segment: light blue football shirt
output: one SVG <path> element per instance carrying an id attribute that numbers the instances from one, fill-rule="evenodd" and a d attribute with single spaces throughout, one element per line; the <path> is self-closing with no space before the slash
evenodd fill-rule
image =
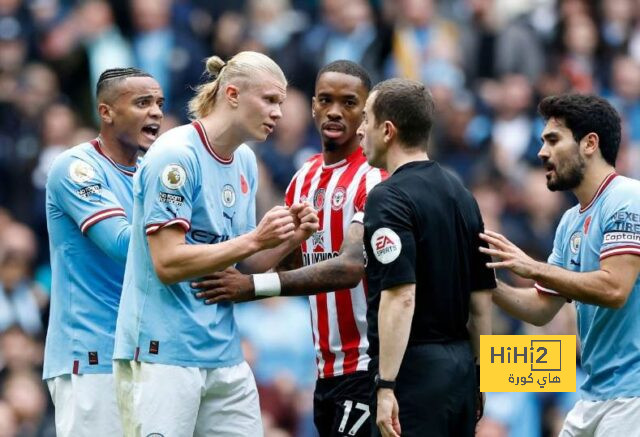
<path id="1" fill-rule="evenodd" d="M 257 165 L 255 155 L 247 145 L 241 145 L 227 161 L 217 156 L 208 141 L 200 122 L 195 122 L 171 130 L 162 135 L 152 146 L 134 180 L 134 209 L 131 241 L 128 254 L 122 298 L 117 324 L 114 359 L 133 359 L 146 362 L 205 368 L 213 368 L 235 365 L 243 360 L 232 304 L 205 305 L 203 300 L 196 299 L 189 280 L 169 285 L 163 284 L 155 273 L 146 236 L 167 226 L 178 225 L 186 230 L 186 244 L 216 244 L 246 233 L 255 228 L 255 196 L 257 188 Z"/>
<path id="2" fill-rule="evenodd" d="M 548 259 L 549 263 L 576 272 L 599 271 L 601 259 L 621 254 L 634 254 L 640 256 L 640 182 L 612 173 L 603 181 L 591 202 L 583 208 L 578 204 L 565 213 L 557 229 L 552 252 Z M 575 301 L 578 318 L 578 330 L 581 342 L 582 367 L 588 375 L 581 387 L 582 397 L 589 400 L 602 400 L 623 397 L 640 397 L 640 278 L 637 278 L 633 289 L 625 305 L 618 310 Z M 540 291 L 554 292 L 535 284 Z"/>
<path id="3" fill-rule="evenodd" d="M 97 139 L 87 143 L 83 143 L 64 152 L 55 160 L 49 173 L 46 188 L 46 212 L 51 256 L 52 282 L 49 326 L 46 339 L 43 374 L 44 379 L 72 373 L 111 373 L 115 325 L 125 265 L 111 258 L 104 252 L 86 235 L 90 228 L 105 219 L 116 217 L 125 219 L 132 216 L 132 181 L 135 168 L 121 167 L 105 155 Z"/>

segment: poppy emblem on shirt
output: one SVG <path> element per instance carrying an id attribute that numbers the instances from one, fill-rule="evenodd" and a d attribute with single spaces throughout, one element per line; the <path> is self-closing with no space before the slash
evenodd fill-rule
<path id="1" fill-rule="evenodd" d="M 573 254 L 578 254 L 579 252 L 582 236 L 581 232 L 579 231 L 575 231 L 572 235 L 570 239 L 570 249 Z"/>
<path id="2" fill-rule="evenodd" d="M 235 203 L 236 198 L 234 189 L 232 185 L 228 184 L 225 184 L 222 190 L 222 202 L 225 207 L 232 207 Z"/>
<path id="3" fill-rule="evenodd" d="M 241 192 L 246 195 L 249 190 L 248 184 L 244 176 L 241 173 L 240 178 Z"/>
<path id="4" fill-rule="evenodd" d="M 183 167 L 177 164 L 168 164 L 164 169 L 162 173 L 161 180 L 165 187 L 171 190 L 176 190 L 183 186 L 186 181 L 186 172 Z"/>
<path id="5" fill-rule="evenodd" d="M 585 221 L 583 227 L 583 231 L 584 235 L 587 235 L 592 218 L 591 216 L 588 216 Z"/>
<path id="6" fill-rule="evenodd" d="M 88 181 L 92 179 L 95 175 L 95 171 L 93 167 L 87 163 L 81 160 L 77 159 L 70 164 L 69 170 L 69 174 L 72 180 L 78 183 L 83 183 Z"/>
<path id="7" fill-rule="evenodd" d="M 320 210 L 323 209 L 324 205 L 325 197 L 325 190 L 326 189 L 322 188 L 316 191 L 313 198 L 313 205 L 316 210 Z"/>
<path id="8" fill-rule="evenodd" d="M 337 210 L 341 209 L 345 201 L 346 197 L 346 190 L 344 187 L 340 186 L 335 188 L 333 195 L 332 194 L 331 205 L 332 209 L 337 211 Z"/>
<path id="9" fill-rule="evenodd" d="M 373 254 L 378 261 L 383 264 L 388 264 L 397 259 L 401 252 L 402 247 L 402 243 L 399 236 L 394 231 L 389 228 L 384 227 L 376 230 L 372 236 L 370 242 Z"/>

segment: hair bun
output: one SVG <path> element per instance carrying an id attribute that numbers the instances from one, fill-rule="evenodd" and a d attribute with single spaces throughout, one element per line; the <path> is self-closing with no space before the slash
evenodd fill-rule
<path id="1" fill-rule="evenodd" d="M 221 70 L 226 64 L 220 57 L 216 56 L 212 56 L 207 59 L 206 64 L 206 69 L 209 74 L 215 79 L 219 76 Z"/>

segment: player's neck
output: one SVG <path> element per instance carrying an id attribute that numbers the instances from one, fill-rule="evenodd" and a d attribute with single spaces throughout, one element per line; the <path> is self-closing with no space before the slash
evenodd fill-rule
<path id="1" fill-rule="evenodd" d="M 110 158 L 116 163 L 128 167 L 134 167 L 137 163 L 139 147 L 124 144 L 109 132 L 101 131 L 99 137 L 100 146 L 104 154 Z"/>
<path id="2" fill-rule="evenodd" d="M 204 128 L 208 140 L 216 154 L 225 159 L 231 158 L 234 152 L 245 140 L 239 134 L 240 132 L 235 128 L 233 124 L 228 118 L 212 112 L 204 118 L 198 119 Z"/>
<path id="3" fill-rule="evenodd" d="M 419 161 L 425 161 L 429 160 L 427 152 L 420 148 L 404 148 L 397 144 L 396 144 L 391 147 L 387 153 L 387 162 L 386 169 L 389 174 L 393 174 L 399 167 L 410 162 Z"/>
<path id="4" fill-rule="evenodd" d="M 355 141 L 351 144 L 342 146 L 338 146 L 332 149 L 330 148 L 328 149 L 324 144 L 322 148 L 323 160 L 324 165 L 332 165 L 337 163 L 345 159 L 355 152 L 360 146 L 359 142 Z"/>
<path id="5" fill-rule="evenodd" d="M 595 196 L 598 189 L 607 176 L 616 171 L 615 168 L 605 163 L 602 164 L 594 165 L 586 169 L 584 178 L 583 179 L 579 186 L 572 190 L 574 194 L 577 198 L 582 208 L 588 205 Z"/>

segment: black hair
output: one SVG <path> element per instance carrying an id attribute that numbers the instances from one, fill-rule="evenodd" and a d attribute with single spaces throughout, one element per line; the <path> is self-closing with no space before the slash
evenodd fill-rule
<path id="1" fill-rule="evenodd" d="M 152 77 L 151 74 L 139 69 L 130 67 L 124 68 L 113 68 L 105 70 L 99 77 L 96 88 L 96 96 L 100 97 L 103 93 L 114 85 L 129 77 Z"/>
<path id="2" fill-rule="evenodd" d="M 617 112 L 609 102 L 603 98 L 595 95 L 575 94 L 565 94 L 543 98 L 538 107 L 538 111 L 545 120 L 556 118 L 564 122 L 565 126 L 571 131 L 576 142 L 578 142 L 588 134 L 593 132 L 599 136 L 599 148 L 602 156 L 607 163 L 614 167 L 616 161 L 621 139 L 621 120 Z"/>
<path id="3" fill-rule="evenodd" d="M 321 75 L 328 72 L 335 72 L 350 75 L 359 78 L 365 87 L 367 92 L 371 90 L 372 84 L 371 79 L 367 71 L 360 65 L 354 62 L 346 60 L 338 60 L 330 63 L 321 68 L 316 77 L 316 83 L 317 83 Z"/>

